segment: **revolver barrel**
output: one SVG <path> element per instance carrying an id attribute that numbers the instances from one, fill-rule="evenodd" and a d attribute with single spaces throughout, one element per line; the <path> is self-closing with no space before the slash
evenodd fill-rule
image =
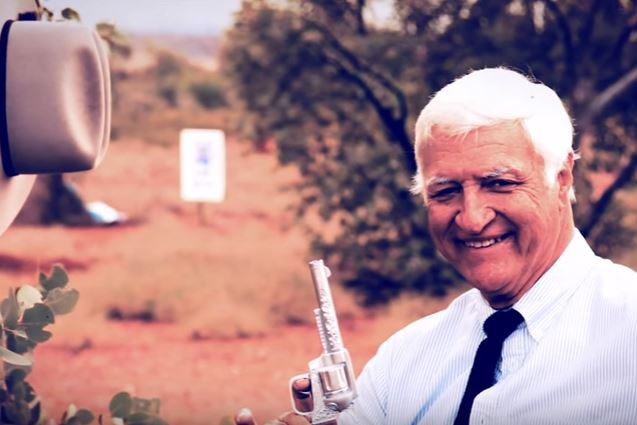
<path id="1" fill-rule="evenodd" d="M 310 261 L 309 265 L 313 283 L 318 303 L 318 309 L 315 311 L 318 328 L 324 353 L 331 353 L 339 351 L 343 349 L 343 344 L 339 328 L 338 321 L 330 290 L 328 278 L 331 273 L 329 269 L 324 264 L 322 259 Z"/>

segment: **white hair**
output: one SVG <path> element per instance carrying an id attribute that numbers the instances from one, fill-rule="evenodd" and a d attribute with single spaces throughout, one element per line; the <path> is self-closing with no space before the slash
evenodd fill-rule
<path id="1" fill-rule="evenodd" d="M 415 151 L 418 152 L 431 136 L 433 127 L 449 136 L 463 136 L 476 129 L 511 122 L 519 122 L 537 151 L 544 158 L 546 179 L 550 185 L 555 184 L 559 171 L 572 151 L 573 127 L 571 120 L 560 99 L 554 91 L 541 83 L 536 83 L 516 71 L 504 68 L 488 68 L 471 72 L 442 88 L 421 111 L 415 126 Z M 417 154 L 418 170 L 414 178 L 412 192 L 417 194 L 422 192 L 423 186 L 421 165 Z M 569 195 L 574 202 L 574 192 L 571 187 Z"/>

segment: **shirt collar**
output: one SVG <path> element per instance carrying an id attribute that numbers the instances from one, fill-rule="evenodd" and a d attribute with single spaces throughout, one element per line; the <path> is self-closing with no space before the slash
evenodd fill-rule
<path id="1" fill-rule="evenodd" d="M 553 323 L 555 316 L 561 312 L 567 301 L 584 280 L 596 256 L 579 231 L 575 228 L 573 237 L 566 248 L 557 260 L 513 307 L 523 315 L 527 327 L 532 338 L 538 342 Z M 495 311 L 476 289 L 476 294 L 480 300 L 475 304 L 477 316 L 483 321 Z"/>

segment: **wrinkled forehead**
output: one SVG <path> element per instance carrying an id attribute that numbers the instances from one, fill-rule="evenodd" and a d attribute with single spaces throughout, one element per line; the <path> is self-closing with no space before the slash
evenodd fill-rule
<path id="1" fill-rule="evenodd" d="M 484 176 L 501 174 L 505 170 L 523 173 L 531 169 L 536 170 L 544 167 L 544 159 L 519 123 L 511 122 L 503 124 L 479 128 L 464 134 L 449 134 L 442 129 L 436 129 L 432 132 L 431 136 L 418 146 L 416 154 L 420 172 L 428 179 L 436 177 L 447 178 L 461 173 L 465 170 L 470 170 L 474 175 Z"/>
<path id="2" fill-rule="evenodd" d="M 444 151 L 451 155 L 455 152 L 460 152 L 470 149 L 478 153 L 488 148 L 493 150 L 495 146 L 504 151 L 515 151 L 522 150 L 526 154 L 538 153 L 538 149 L 532 141 L 522 122 L 514 120 L 512 121 L 505 121 L 495 124 L 459 131 L 457 127 L 450 127 L 439 124 L 432 126 L 430 134 L 425 138 L 419 140 L 415 147 L 418 161 L 422 161 L 427 157 L 440 151 Z"/>

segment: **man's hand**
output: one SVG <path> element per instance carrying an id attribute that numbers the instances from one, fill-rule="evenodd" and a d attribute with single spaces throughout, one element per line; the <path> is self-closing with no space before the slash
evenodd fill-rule
<path id="1" fill-rule="evenodd" d="M 265 423 L 265 425 L 308 425 L 310 424 L 305 417 L 304 417 L 292 412 L 286 412 L 280 416 L 276 419 L 271 420 Z M 235 424 L 238 425 L 257 425 L 257 424 L 250 410 L 246 408 L 242 408 L 235 417 Z"/>
<path id="2" fill-rule="evenodd" d="M 311 412 L 313 408 L 313 404 L 311 386 L 311 382 L 309 378 L 303 378 L 294 381 L 291 385 L 293 398 L 294 406 L 299 412 Z"/>
<path id="3" fill-rule="evenodd" d="M 292 384 L 292 389 L 293 399 L 296 409 L 302 412 L 310 412 L 313 406 L 310 380 L 306 378 L 295 380 Z M 305 417 L 292 412 L 287 412 L 275 419 L 269 421 L 264 425 L 308 425 L 309 421 Z M 257 425 L 251 411 L 246 408 L 242 408 L 235 417 L 235 425 Z"/>
<path id="4" fill-rule="evenodd" d="M 241 408 L 236 414 L 234 419 L 235 425 L 256 425 L 256 423 L 253 417 L 251 410 L 247 408 Z"/>

